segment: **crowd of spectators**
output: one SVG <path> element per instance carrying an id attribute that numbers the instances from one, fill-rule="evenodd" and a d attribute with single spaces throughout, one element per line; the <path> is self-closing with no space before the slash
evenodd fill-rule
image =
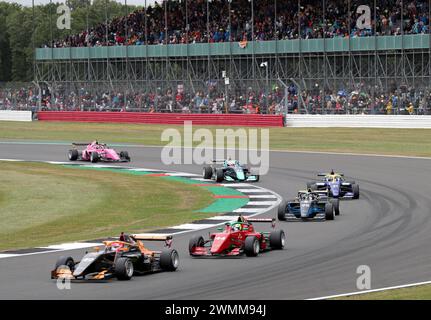
<path id="1" fill-rule="evenodd" d="M 261 0 L 252 2 L 248 0 L 234 0 L 230 2 L 226 0 L 214 0 L 207 3 L 207 0 L 187 0 L 187 9 L 184 1 L 167 0 L 129 14 L 89 28 L 78 34 L 70 35 L 64 39 L 57 39 L 45 47 L 73 47 L 175 44 L 217 42 L 278 40 L 345 37 L 361 37 L 374 35 L 429 34 L 429 0 L 378 0 L 376 10 L 374 10 L 374 1 L 350 0 L 350 9 L 346 0 L 325 0 L 325 8 L 322 0 L 301 0 L 299 10 L 297 1 L 278 0 L 276 9 L 273 0 Z M 371 13 L 371 27 L 358 29 L 356 23 L 361 14 L 356 13 L 356 8 L 369 2 Z M 255 4 L 252 11 L 251 3 Z M 207 14 L 207 4 L 209 9 Z"/>
<path id="2" fill-rule="evenodd" d="M 214 89 L 194 92 L 184 90 L 182 86 L 178 88 L 163 90 L 159 89 L 149 92 L 144 92 L 124 90 L 89 90 L 83 87 L 76 90 L 66 90 L 60 87 L 55 90 L 42 89 L 39 97 L 39 91 L 32 87 L 6 88 L 0 88 L 0 109 L 13 110 L 83 111 L 97 111 L 106 112 L 113 111 L 132 112 L 136 111 L 145 112 L 208 113 L 238 113 L 242 114 L 253 113 L 278 114 L 292 113 L 329 114 L 410 114 L 418 115 L 431 114 L 431 90 L 418 90 L 402 86 L 388 93 L 377 91 L 370 93 L 370 88 L 363 86 L 352 91 L 342 90 L 337 91 L 313 89 L 300 92 L 291 84 L 286 94 L 284 89 L 274 86 L 269 94 L 249 88 L 240 92 L 229 92 L 226 101 L 224 92 L 220 92 Z"/>

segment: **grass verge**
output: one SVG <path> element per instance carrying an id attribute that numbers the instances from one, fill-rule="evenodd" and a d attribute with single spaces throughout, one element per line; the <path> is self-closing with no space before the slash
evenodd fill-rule
<path id="1" fill-rule="evenodd" d="M 393 129 L 347 128 L 270 128 L 270 149 L 275 150 L 316 151 L 381 154 L 419 156 L 431 156 L 431 129 Z M 183 126 L 128 124 L 74 123 L 56 122 L 2 122 L 0 129 L 0 137 L 4 140 L 31 140 L 73 142 L 79 135 L 79 140 L 87 142 L 96 139 L 108 143 L 126 143 L 153 146 L 166 145 L 160 140 L 163 129 L 174 128 L 183 133 Z M 206 127 L 214 133 L 216 129 L 223 129 L 223 127 Z M 196 126 L 194 129 L 204 128 Z"/>
<path id="2" fill-rule="evenodd" d="M 406 288 L 396 289 L 358 295 L 350 296 L 339 298 L 333 300 L 431 300 L 431 285 L 422 285 Z"/>
<path id="3" fill-rule="evenodd" d="M 0 250 L 43 246 L 63 242 L 94 239 L 115 235 L 122 231 L 130 232 L 141 231 L 179 224 L 209 216 L 197 210 L 207 207 L 214 200 L 210 192 L 201 188 L 179 182 L 148 176 L 136 176 L 117 172 L 80 170 L 47 164 L 0 162 Z"/>

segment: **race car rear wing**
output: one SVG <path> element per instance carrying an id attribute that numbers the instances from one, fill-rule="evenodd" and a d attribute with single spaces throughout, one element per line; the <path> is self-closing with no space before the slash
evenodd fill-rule
<path id="1" fill-rule="evenodd" d="M 134 240 L 149 241 L 163 241 L 165 242 L 165 246 L 169 248 L 172 246 L 173 239 L 172 235 L 165 235 L 147 234 L 135 234 L 131 236 Z"/>
<path id="2" fill-rule="evenodd" d="M 91 144 L 92 143 L 72 143 L 72 146 L 87 146 Z"/>
<path id="3" fill-rule="evenodd" d="M 172 235 L 165 235 L 147 234 L 135 234 L 131 236 L 136 240 L 155 241 L 163 241 L 170 240 L 172 239 Z"/>
<path id="4" fill-rule="evenodd" d="M 212 160 L 213 163 L 224 163 L 225 160 L 217 159 Z"/>
<path id="5" fill-rule="evenodd" d="M 273 228 L 275 227 L 276 218 L 249 218 L 245 217 L 245 219 L 249 222 L 269 223 L 271 223 Z"/>
<path id="6" fill-rule="evenodd" d="M 332 173 L 318 173 L 317 176 L 320 177 L 324 177 L 331 174 Z M 343 173 L 339 173 L 335 172 L 335 174 L 342 176 L 344 176 L 344 175 Z"/>

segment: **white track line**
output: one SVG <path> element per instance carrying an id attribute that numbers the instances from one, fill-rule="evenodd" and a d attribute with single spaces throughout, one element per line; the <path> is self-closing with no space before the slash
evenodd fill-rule
<path id="1" fill-rule="evenodd" d="M 187 223 L 189 224 L 185 224 L 169 227 L 167 228 L 172 229 L 179 229 L 196 230 L 203 229 L 213 227 L 217 224 L 197 224 Z"/>
<path id="2" fill-rule="evenodd" d="M 237 216 L 224 216 L 220 215 L 222 216 L 216 216 L 204 219 L 207 220 L 219 220 L 232 221 L 237 219 L 239 217 Z"/>
<path id="3" fill-rule="evenodd" d="M 38 248 L 46 249 L 65 250 L 72 250 L 86 248 L 103 245 L 103 243 L 89 243 L 81 242 L 83 243 L 77 242 L 73 242 L 75 243 L 67 243 L 56 245 L 52 245 L 45 247 L 40 247 Z"/>
<path id="4" fill-rule="evenodd" d="M 255 188 L 257 189 L 236 189 L 240 192 L 245 193 L 243 194 L 254 193 L 261 193 L 268 192 L 268 190 L 266 189 L 259 189 Z"/>
<path id="5" fill-rule="evenodd" d="M 276 199 L 278 198 L 274 195 L 258 195 L 252 194 L 247 196 L 251 199 Z"/>
<path id="6" fill-rule="evenodd" d="M 4 258 L 8 258 L 13 257 L 20 256 L 22 255 L 16 254 L 0 254 L 0 259 Z"/>
<path id="7" fill-rule="evenodd" d="M 250 201 L 245 205 L 271 205 L 277 202 L 276 200 L 272 201 Z"/>
<path id="8" fill-rule="evenodd" d="M 328 296 L 308 299 L 306 300 L 323 300 L 341 297 L 352 296 L 360 295 L 370 293 L 392 290 L 405 288 L 419 286 L 424 285 L 431 284 L 431 281 L 427 281 L 423 282 L 408 284 L 396 286 L 387 287 L 383 288 L 368 290 L 354 292 Z"/>

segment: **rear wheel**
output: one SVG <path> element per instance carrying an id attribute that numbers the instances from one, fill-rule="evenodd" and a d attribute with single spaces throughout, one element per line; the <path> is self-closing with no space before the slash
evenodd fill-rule
<path id="1" fill-rule="evenodd" d="M 283 199 L 278 208 L 278 219 L 281 221 L 285 221 L 286 219 L 287 204 L 285 200 L 284 201 Z"/>
<path id="2" fill-rule="evenodd" d="M 68 256 L 61 256 L 57 261 L 55 265 L 55 270 L 56 270 L 60 267 L 66 266 L 67 267 L 73 272 L 75 268 L 75 263 L 72 257 Z"/>
<path id="3" fill-rule="evenodd" d="M 332 199 L 331 201 L 333 205 L 334 209 L 334 212 L 337 217 L 340 213 L 339 204 L 339 202 L 340 204 L 339 199 Z"/>
<path id="4" fill-rule="evenodd" d="M 270 238 L 269 236 L 270 244 L 271 248 L 276 249 L 283 249 L 285 245 L 285 238 L 286 240 L 285 234 L 283 230 L 275 230 L 270 233 Z"/>
<path id="5" fill-rule="evenodd" d="M 179 264 L 179 256 L 178 252 L 174 249 L 168 249 L 170 250 L 162 251 L 162 252 L 160 256 L 160 266 L 162 270 L 167 271 L 174 271 L 178 268 Z"/>
<path id="6" fill-rule="evenodd" d="M 258 255 L 260 251 L 260 245 L 258 240 L 257 237 L 253 236 L 248 236 L 245 240 L 244 250 L 246 255 L 250 257 L 254 257 Z"/>
<path id="7" fill-rule="evenodd" d="M 329 202 L 325 204 L 325 216 L 326 220 L 334 220 L 335 217 L 334 212 L 334 208 L 332 203 Z"/>
<path id="8" fill-rule="evenodd" d="M 69 150 L 68 155 L 69 160 L 71 161 L 75 161 L 77 160 L 79 155 L 78 150 L 72 149 L 74 150 Z"/>
<path id="9" fill-rule="evenodd" d="M 123 257 L 119 257 L 121 258 L 118 258 L 115 264 L 115 269 L 114 273 L 118 280 L 130 280 L 133 276 L 134 271 L 134 267 L 132 262 L 129 258 Z"/>
<path id="10" fill-rule="evenodd" d="M 189 252 L 191 255 L 193 251 L 196 247 L 200 247 L 204 246 L 204 240 L 202 236 L 197 235 L 190 239 L 189 244 Z"/>
<path id="11" fill-rule="evenodd" d="M 99 154 L 96 152 L 92 152 L 90 156 L 90 161 L 93 163 L 97 163 L 99 160 Z"/>
<path id="12" fill-rule="evenodd" d="M 216 172 L 216 182 L 222 182 L 224 179 L 224 171 L 221 169 L 217 169 Z"/>
<path id="13" fill-rule="evenodd" d="M 203 178 L 206 179 L 211 179 L 212 175 L 212 167 L 208 166 L 206 166 L 205 168 L 204 166 L 203 173 Z"/>
<path id="14" fill-rule="evenodd" d="M 353 199 L 359 199 L 359 194 L 360 196 L 359 189 L 359 185 L 355 184 L 352 185 Z"/>

